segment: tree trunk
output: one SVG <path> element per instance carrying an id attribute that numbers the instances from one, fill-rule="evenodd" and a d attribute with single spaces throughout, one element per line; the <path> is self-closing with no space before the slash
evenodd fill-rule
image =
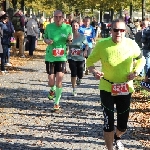
<path id="1" fill-rule="evenodd" d="M 6 12 L 9 7 L 9 2 L 10 1 L 6 0 L 4 1 L 3 2 L 3 10 Z"/>
<path id="2" fill-rule="evenodd" d="M 100 22 L 102 22 L 102 21 L 103 17 L 102 19 L 103 12 L 104 11 L 100 10 Z"/>
<path id="3" fill-rule="evenodd" d="M 122 6 L 119 11 L 120 17 L 123 17 L 123 11 Z"/>
<path id="4" fill-rule="evenodd" d="M 24 13 L 24 0 L 21 0 L 21 9 Z"/>
<path id="5" fill-rule="evenodd" d="M 17 7 L 17 0 L 12 0 L 12 4 L 15 11 L 16 11 Z"/>
<path id="6" fill-rule="evenodd" d="M 133 13 L 133 6 L 131 2 L 130 4 L 130 17 L 133 22 L 132 11 Z"/>
<path id="7" fill-rule="evenodd" d="M 114 9 L 111 9 L 110 12 L 110 18 L 112 22 L 114 14 Z"/>
<path id="8" fill-rule="evenodd" d="M 142 0 L 142 20 L 146 19 L 145 18 L 145 0 Z"/>

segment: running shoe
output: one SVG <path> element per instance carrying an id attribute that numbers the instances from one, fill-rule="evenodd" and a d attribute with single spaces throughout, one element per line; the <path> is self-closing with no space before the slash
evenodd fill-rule
<path id="1" fill-rule="evenodd" d="M 82 84 L 81 83 L 81 79 L 77 78 L 76 83 L 78 85 Z"/>
<path id="2" fill-rule="evenodd" d="M 115 140 L 115 146 L 117 150 L 125 150 L 123 143 L 122 144 L 121 140 Z"/>
<path id="3" fill-rule="evenodd" d="M 49 100 L 53 100 L 55 96 L 55 91 L 50 90 L 48 94 L 48 96 Z"/>
<path id="4" fill-rule="evenodd" d="M 5 63 L 5 66 L 10 67 L 13 65 L 10 63 Z"/>
<path id="5" fill-rule="evenodd" d="M 8 74 L 9 72 L 5 70 L 0 72 L 2 73 L 2 75 Z"/>
<path id="6" fill-rule="evenodd" d="M 53 111 L 58 111 L 60 108 L 60 106 L 56 104 L 55 104 L 53 109 L 55 110 Z"/>
<path id="7" fill-rule="evenodd" d="M 77 96 L 77 92 L 75 91 L 73 91 L 72 94 L 73 96 Z"/>

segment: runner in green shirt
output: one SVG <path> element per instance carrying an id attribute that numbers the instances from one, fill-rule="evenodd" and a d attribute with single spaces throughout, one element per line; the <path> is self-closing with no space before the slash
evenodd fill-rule
<path id="1" fill-rule="evenodd" d="M 67 42 L 72 40 L 72 29 L 70 25 L 63 23 L 63 14 L 60 10 L 56 10 L 54 13 L 54 23 L 48 24 L 46 27 L 44 36 L 44 40 L 46 44 L 48 44 L 47 48 L 46 49 L 45 61 L 46 65 L 46 70 L 48 75 L 50 90 L 48 97 L 49 99 L 53 99 L 55 96 L 54 105 L 54 111 L 59 110 L 59 102 L 61 97 L 62 89 L 62 81 L 64 74 L 67 57 L 66 46 Z M 56 84 L 55 82 L 56 80 Z"/>
<path id="2" fill-rule="evenodd" d="M 98 42 L 90 55 L 87 60 L 87 66 L 89 69 L 97 79 L 101 79 L 99 88 L 100 90 L 101 104 L 103 108 L 104 120 L 104 137 L 106 145 L 108 150 L 113 150 L 113 142 L 115 142 L 116 148 L 119 150 L 125 150 L 124 146 L 121 141 L 121 137 L 125 132 L 127 128 L 127 124 L 129 115 L 131 94 L 134 90 L 133 85 L 133 80 L 140 72 L 145 63 L 145 59 L 142 55 L 141 51 L 137 44 L 132 40 L 128 38 L 125 38 L 125 30 L 126 32 L 125 21 L 117 19 L 112 22 L 111 29 L 112 37 L 107 38 L 102 40 Z M 117 126 L 114 130 L 114 104 L 116 104 L 117 116 Z M 102 71 L 100 72 L 95 69 L 94 64 L 100 60 L 102 65 Z M 136 62 L 134 66 L 134 59 L 136 59 Z"/>

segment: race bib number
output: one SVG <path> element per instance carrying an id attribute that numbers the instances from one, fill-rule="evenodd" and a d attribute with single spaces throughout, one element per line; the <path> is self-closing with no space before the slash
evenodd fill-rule
<path id="1" fill-rule="evenodd" d="M 111 95 L 113 96 L 124 95 L 128 95 L 129 93 L 129 87 L 127 83 L 122 83 L 118 84 L 112 84 L 112 88 Z"/>
<path id="2" fill-rule="evenodd" d="M 71 51 L 71 55 L 74 56 L 79 56 L 81 53 L 80 49 L 78 49 L 72 48 Z"/>
<path id="3" fill-rule="evenodd" d="M 91 30 L 85 30 L 84 33 L 85 36 L 90 36 L 91 34 Z"/>
<path id="4" fill-rule="evenodd" d="M 64 49 L 62 48 L 54 48 L 53 51 L 53 56 L 56 57 L 60 57 L 64 56 Z"/>

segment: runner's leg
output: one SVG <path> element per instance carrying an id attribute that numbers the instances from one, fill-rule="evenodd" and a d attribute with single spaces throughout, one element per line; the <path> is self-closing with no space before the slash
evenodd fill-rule
<path id="1" fill-rule="evenodd" d="M 65 68 L 65 63 L 67 62 L 57 62 L 55 68 L 56 66 L 56 95 L 54 103 L 54 109 L 59 109 L 59 102 L 61 97 L 62 91 L 62 82 L 64 74 Z"/>
<path id="2" fill-rule="evenodd" d="M 74 96 L 78 95 L 76 94 L 76 90 L 75 87 L 76 83 L 77 69 L 77 65 L 76 61 L 70 59 L 69 62 L 69 67 L 71 71 L 71 84 L 72 82 L 73 94 L 72 92 L 73 96 Z"/>
<path id="3" fill-rule="evenodd" d="M 114 97 L 112 97 L 110 92 L 107 92 L 102 90 L 100 91 L 101 95 L 100 94 L 101 98 L 101 104 L 103 108 L 104 122 L 104 129 L 103 127 L 104 133 L 104 139 L 108 150 L 113 150 L 114 133 L 114 101 L 115 101 Z"/>
<path id="4" fill-rule="evenodd" d="M 86 67 L 86 60 L 91 53 L 92 52 L 92 48 L 89 47 L 87 53 L 87 58 L 85 60 L 85 70 L 86 68 L 85 74 L 88 75 L 89 73 L 89 71 Z"/>
<path id="5" fill-rule="evenodd" d="M 117 127 L 116 132 L 114 137 L 115 139 L 115 143 L 117 148 L 120 149 L 124 149 L 124 146 L 121 141 L 121 137 L 125 132 L 127 128 L 127 124 L 129 115 L 130 105 L 131 94 L 127 95 L 121 95 L 116 97 L 116 101 L 117 117 Z"/>
<path id="6" fill-rule="evenodd" d="M 50 99 L 53 99 L 55 95 L 55 63 L 48 62 L 44 62 L 46 63 L 46 69 L 48 76 L 48 84 L 50 87 L 50 91 L 48 95 L 49 100 Z"/>
<path id="7" fill-rule="evenodd" d="M 77 85 L 80 85 L 81 83 L 81 82 L 83 75 L 84 65 L 84 61 L 77 61 L 77 78 L 78 76 L 77 81 Z"/>

